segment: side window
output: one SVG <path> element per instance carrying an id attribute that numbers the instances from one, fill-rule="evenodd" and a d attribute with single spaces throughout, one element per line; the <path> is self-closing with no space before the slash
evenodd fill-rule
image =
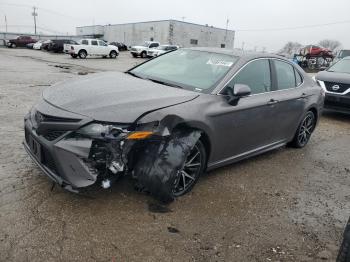
<path id="1" fill-rule="evenodd" d="M 303 81 L 302 77 L 298 71 L 294 68 L 296 82 L 296 86 L 297 86 L 301 85 Z"/>
<path id="2" fill-rule="evenodd" d="M 98 44 L 99 43 L 95 40 L 91 40 L 91 45 L 97 46 Z"/>
<path id="3" fill-rule="evenodd" d="M 234 78 L 229 84 L 230 87 L 234 87 L 235 84 L 244 84 L 249 86 L 251 90 L 252 94 L 257 94 L 271 91 L 271 84 L 270 67 L 268 59 L 261 59 L 250 62 L 246 65 Z"/>
<path id="4" fill-rule="evenodd" d="M 278 60 L 274 60 L 274 62 L 276 70 L 277 84 L 277 88 L 280 90 L 292 88 L 296 86 L 296 82 L 294 70 L 294 67 L 288 63 Z"/>
<path id="5" fill-rule="evenodd" d="M 107 46 L 107 44 L 103 41 L 98 41 L 100 46 Z"/>
<path id="6" fill-rule="evenodd" d="M 157 43 L 153 43 L 151 44 L 150 44 L 149 48 L 154 48 L 159 46 L 159 44 Z"/>
<path id="7" fill-rule="evenodd" d="M 82 40 L 81 43 L 83 45 L 88 45 L 88 40 Z"/>

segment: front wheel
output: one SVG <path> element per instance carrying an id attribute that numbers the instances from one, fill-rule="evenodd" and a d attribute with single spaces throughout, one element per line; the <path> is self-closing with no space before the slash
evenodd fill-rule
<path id="1" fill-rule="evenodd" d="M 141 55 L 142 58 L 147 58 L 147 53 L 146 52 L 142 52 Z"/>
<path id="2" fill-rule="evenodd" d="M 119 54 L 115 51 L 111 51 L 109 55 L 111 57 L 109 58 L 114 58 L 115 59 L 118 55 Z"/>
<path id="3" fill-rule="evenodd" d="M 18 46 L 14 43 L 12 43 L 11 46 L 12 48 L 16 48 Z"/>
<path id="4" fill-rule="evenodd" d="M 72 59 L 73 58 L 77 58 L 78 56 L 75 54 L 71 54 Z"/>
<path id="5" fill-rule="evenodd" d="M 202 142 L 199 140 L 186 158 L 183 169 L 178 171 L 177 175 L 174 181 L 174 186 L 172 192 L 173 196 L 176 197 L 182 196 L 192 190 L 192 189 L 198 180 L 200 176 L 204 173 L 206 166 L 207 157 L 205 148 Z"/>
<path id="6" fill-rule="evenodd" d="M 297 148 L 302 148 L 306 146 L 309 141 L 313 131 L 314 131 L 316 124 L 316 118 L 315 114 L 311 111 L 308 111 L 305 115 L 299 126 L 293 139 L 290 145 Z"/>

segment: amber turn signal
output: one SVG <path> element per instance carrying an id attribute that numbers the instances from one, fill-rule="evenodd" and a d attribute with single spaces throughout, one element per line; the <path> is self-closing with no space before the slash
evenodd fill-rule
<path id="1" fill-rule="evenodd" d="M 138 140 L 145 139 L 149 137 L 153 134 L 153 132 L 147 131 L 137 131 L 135 132 L 134 132 L 127 136 L 127 139 L 132 140 Z"/>

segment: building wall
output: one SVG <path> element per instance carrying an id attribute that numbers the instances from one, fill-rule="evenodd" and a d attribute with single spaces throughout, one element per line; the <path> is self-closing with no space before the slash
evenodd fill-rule
<path id="1" fill-rule="evenodd" d="M 25 33 L 7 32 L 0 32 L 0 39 L 8 40 L 16 38 L 18 36 L 24 35 L 26 36 L 30 36 L 35 39 L 41 40 L 56 39 L 67 39 L 78 40 L 82 38 L 80 36 L 68 35 L 57 35 L 41 34 L 37 34 Z"/>
<path id="2" fill-rule="evenodd" d="M 89 36 L 98 35 L 97 32 L 101 34 L 101 38 L 110 42 L 116 41 L 118 42 L 122 42 L 129 46 L 138 45 L 146 41 L 154 40 L 159 42 L 162 44 L 175 44 L 184 47 L 191 47 L 195 46 L 202 47 L 221 47 L 222 43 L 227 48 L 233 48 L 234 36 L 235 32 L 231 30 L 227 30 L 208 26 L 195 24 L 173 20 L 166 20 L 162 21 L 155 21 L 123 24 L 99 26 L 95 26 L 77 27 L 77 35 L 88 37 Z"/>
<path id="3" fill-rule="evenodd" d="M 177 21 L 172 21 L 171 24 L 170 29 L 173 30 L 173 36 L 171 42 L 172 42 L 183 47 L 196 47 L 194 46 L 203 47 L 216 47 L 220 48 L 223 43 L 226 48 L 233 48 L 233 45 L 235 33 L 234 31 L 199 25 L 189 23 L 185 23 Z"/>
<path id="4" fill-rule="evenodd" d="M 122 42 L 129 46 L 132 45 L 138 45 L 150 40 L 157 41 L 161 43 L 168 43 L 169 21 L 160 21 L 158 22 L 151 22 L 135 23 L 116 25 L 106 25 L 104 31 L 104 39 L 111 42 L 112 41 Z"/>

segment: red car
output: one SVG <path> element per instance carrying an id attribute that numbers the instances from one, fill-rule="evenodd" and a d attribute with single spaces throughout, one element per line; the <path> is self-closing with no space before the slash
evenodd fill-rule
<path id="1" fill-rule="evenodd" d="M 38 41 L 29 36 L 18 36 L 17 38 L 9 40 L 9 43 L 8 41 L 7 46 L 12 48 L 21 47 L 26 47 L 27 44 L 34 43 Z"/>
<path id="2" fill-rule="evenodd" d="M 312 45 L 308 45 L 306 46 L 300 50 L 300 54 L 304 56 L 315 57 L 333 57 L 332 51 L 330 49 L 324 48 L 320 46 Z"/>

